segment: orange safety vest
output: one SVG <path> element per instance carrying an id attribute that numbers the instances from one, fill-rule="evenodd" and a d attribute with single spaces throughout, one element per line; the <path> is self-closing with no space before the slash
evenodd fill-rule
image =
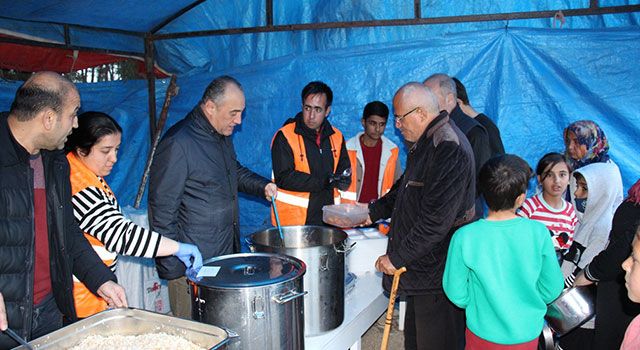
<path id="1" fill-rule="evenodd" d="M 276 199 L 276 203 L 281 226 L 304 225 L 306 221 L 310 194 L 309 192 L 298 192 L 283 189 L 279 187 Z M 292 122 L 279 129 L 285 137 L 294 154 L 298 151 L 301 153 L 294 156 L 294 170 L 310 174 L 310 169 L 306 153 L 306 149 L 301 135 L 295 134 L 295 127 L 296 123 Z M 333 172 L 336 171 L 343 140 L 342 133 L 334 127 L 332 127 L 334 132 L 330 137 L 330 141 L 335 151 L 332 152 L 334 161 Z M 334 188 L 334 204 L 340 204 L 340 198 L 338 191 Z M 271 213 L 272 225 L 277 226 L 272 207 Z"/>
<path id="2" fill-rule="evenodd" d="M 100 182 L 97 176 L 82 163 L 72 151 L 66 155 L 70 165 L 70 180 L 72 188 L 72 195 L 75 195 L 88 187 L 95 187 L 99 189 L 105 188 L 112 193 L 106 182 Z M 87 287 L 74 276 L 73 277 L 74 284 L 73 291 L 73 295 L 77 316 L 81 318 L 85 318 L 107 309 L 107 303 L 101 298 L 92 293 Z M 105 248 L 104 244 L 94 237 L 84 232 L 85 239 L 87 239 L 98 255 L 107 266 L 111 266 L 118 254 L 110 252 Z"/>
<path id="3" fill-rule="evenodd" d="M 348 155 L 351 164 L 352 174 L 352 180 L 349 188 L 345 191 L 340 191 L 341 199 L 341 203 L 356 203 L 358 196 L 357 180 L 359 175 L 363 178 L 364 174 L 365 166 L 359 139 L 361 133 L 347 142 Z M 380 198 L 389 191 L 395 182 L 395 173 L 397 165 L 399 149 L 388 140 L 383 140 L 383 148 L 381 153 L 380 170 L 378 177 L 378 192 Z M 358 159 L 362 165 L 363 173 L 358 174 Z"/>

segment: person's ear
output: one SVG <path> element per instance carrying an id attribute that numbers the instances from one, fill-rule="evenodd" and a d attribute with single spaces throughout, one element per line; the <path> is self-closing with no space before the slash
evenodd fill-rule
<path id="1" fill-rule="evenodd" d="M 207 100 L 205 103 L 205 109 L 208 114 L 212 114 L 216 111 L 217 107 L 217 105 L 211 100 Z"/>
<path id="2" fill-rule="evenodd" d="M 328 117 L 331 111 L 331 106 L 327 106 L 326 108 L 325 117 Z"/>
<path id="3" fill-rule="evenodd" d="M 516 200 L 516 208 L 520 208 L 522 206 L 526 199 L 526 193 L 523 193 L 517 197 Z"/>
<path id="4" fill-rule="evenodd" d="M 366 119 L 364 118 L 361 119 L 361 124 L 364 129 L 366 129 Z"/>
<path id="5" fill-rule="evenodd" d="M 41 115 L 37 117 L 41 118 L 42 124 L 44 128 L 44 129 L 48 131 L 53 129 L 57 121 L 58 117 L 56 113 L 51 109 L 50 108 L 46 108 L 40 113 Z"/>

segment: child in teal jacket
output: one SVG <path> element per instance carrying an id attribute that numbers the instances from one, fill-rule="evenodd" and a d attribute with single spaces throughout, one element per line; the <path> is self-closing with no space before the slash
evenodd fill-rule
<path id="1" fill-rule="evenodd" d="M 505 345 L 526 349 L 537 349 L 538 338 L 542 330 L 548 303 L 552 302 L 563 290 L 563 276 L 560 270 L 548 229 L 541 222 L 519 217 L 515 213 L 525 200 L 528 181 L 531 176 L 531 170 L 525 161 L 515 155 L 503 155 L 489 160 L 482 168 L 479 177 L 479 186 L 489 207 L 488 217 L 460 228 L 454 235 L 450 244 L 443 279 L 443 287 L 448 298 L 456 305 L 465 309 L 467 318 L 466 349 L 503 349 Z"/>

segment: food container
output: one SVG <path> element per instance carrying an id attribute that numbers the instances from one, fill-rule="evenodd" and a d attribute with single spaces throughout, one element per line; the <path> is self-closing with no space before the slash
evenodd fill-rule
<path id="1" fill-rule="evenodd" d="M 94 335 L 108 336 L 117 335 L 129 336 L 150 333 L 164 333 L 180 337 L 206 349 L 221 349 L 228 341 L 229 337 L 226 331 L 219 327 L 133 308 L 121 308 L 107 310 L 79 321 L 34 340 L 29 343 L 34 349 L 66 349 L 76 346 L 85 338 Z M 23 346 L 16 349 L 27 349 Z"/>
<path id="2" fill-rule="evenodd" d="M 594 286 L 578 286 L 563 291 L 559 297 L 549 305 L 545 318 L 550 328 L 554 331 L 556 335 L 561 336 L 578 327 L 592 318 L 595 314 L 595 295 Z"/>
<path id="3" fill-rule="evenodd" d="M 256 251 L 278 253 L 293 256 L 305 262 L 307 266 L 307 271 L 304 277 L 305 290 L 309 292 L 304 298 L 304 321 L 305 335 L 312 336 L 326 332 L 336 328 L 344 321 L 344 310 L 345 254 L 350 248 L 345 247 L 347 236 L 345 232 L 339 229 L 321 226 L 282 226 L 284 243 L 281 239 L 277 228 L 272 228 L 251 234 L 250 243 L 251 249 Z"/>
<path id="4" fill-rule="evenodd" d="M 323 221 L 328 224 L 342 228 L 353 227 L 363 223 L 368 218 L 368 208 L 365 206 L 361 206 L 354 204 L 338 204 L 336 205 L 329 205 L 323 206 Z"/>
<path id="5" fill-rule="evenodd" d="M 203 268 L 214 272 L 198 281 L 189 280 L 192 299 L 192 319 L 229 328 L 240 336 L 227 344 L 229 349 L 258 350 L 295 350 L 304 349 L 304 304 L 303 277 L 307 269 L 303 262 L 293 257 L 275 254 L 253 253 L 249 254 L 234 254 L 216 257 L 205 261 Z"/>

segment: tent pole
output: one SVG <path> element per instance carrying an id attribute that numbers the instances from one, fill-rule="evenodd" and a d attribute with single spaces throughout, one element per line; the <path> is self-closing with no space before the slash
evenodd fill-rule
<path id="1" fill-rule="evenodd" d="M 535 11 L 489 14 L 453 16 L 400 19 L 330 22 L 292 24 L 252 27 L 244 27 L 210 30 L 203 30 L 187 32 L 177 32 L 161 34 L 152 34 L 153 40 L 168 40 L 209 36 L 231 35 L 255 33 L 285 32 L 292 31 L 318 30 L 329 29 L 398 26 L 427 25 L 438 24 L 496 21 L 504 21 L 539 18 L 552 18 L 559 10 L 548 10 L 546 11 Z M 587 16 L 622 13 L 640 12 L 640 5 L 623 5 L 619 6 L 613 6 L 589 8 L 561 9 L 565 17 L 580 16 Z"/>
<path id="2" fill-rule="evenodd" d="M 265 2 L 266 8 L 266 26 L 269 27 L 273 26 L 273 0 L 266 0 L 266 4 Z"/>
<path id="3" fill-rule="evenodd" d="M 148 96 L 149 118 L 150 136 L 150 140 L 152 140 L 155 133 L 156 125 L 156 106 L 155 83 L 154 60 L 154 52 L 153 39 L 148 35 L 144 38 L 145 46 L 145 50 L 144 55 L 145 63 L 146 75 L 148 86 Z"/>

